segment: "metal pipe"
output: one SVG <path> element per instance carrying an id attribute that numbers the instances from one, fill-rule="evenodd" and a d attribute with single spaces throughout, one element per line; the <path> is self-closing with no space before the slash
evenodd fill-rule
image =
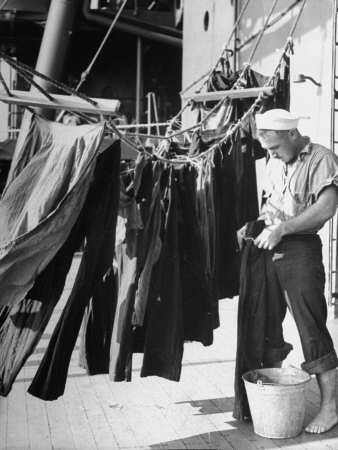
<path id="1" fill-rule="evenodd" d="M 71 33 L 76 11 L 77 10 L 78 0 L 52 0 L 49 9 L 45 28 L 36 65 L 36 70 L 56 80 L 60 80 L 62 73 L 69 40 Z M 35 76 L 34 80 L 47 91 L 51 91 L 53 89 L 47 81 Z M 38 111 L 44 115 L 51 117 L 53 111 L 45 109 Z M 32 86 L 31 91 L 37 90 Z"/>
<path id="2" fill-rule="evenodd" d="M 329 222 L 329 252 L 328 275 L 327 302 L 329 309 L 329 314 L 333 312 L 333 317 L 336 313 L 335 308 L 336 297 L 338 290 L 338 284 L 337 267 L 338 261 L 337 257 L 338 251 L 338 228 L 337 219 L 332 218 Z M 338 4 L 337 0 L 334 0 L 333 5 L 332 36 L 332 46 L 331 53 L 332 51 L 331 80 L 331 102 L 331 143 L 331 150 L 336 154 L 336 113 L 337 115 L 336 106 L 336 100 L 334 94 L 336 90 L 336 82 L 337 76 L 336 72 L 337 56 L 337 24 Z"/>
<path id="3" fill-rule="evenodd" d="M 234 72 L 238 71 L 237 70 L 238 59 L 236 49 L 237 42 L 238 36 L 238 27 L 236 27 L 234 34 L 233 54 L 233 64 Z M 238 17 L 238 0 L 234 0 L 233 8 L 234 16 L 234 24 L 236 24 Z"/>
<path id="4" fill-rule="evenodd" d="M 52 78 L 58 80 L 61 75 L 71 30 L 75 16 L 78 0 L 52 0 L 49 9 L 45 29 L 40 47 L 38 58 L 36 66 L 36 70 Z M 23 116 L 11 167 L 6 186 L 12 181 L 12 169 L 15 165 L 16 158 L 19 156 L 22 141 L 29 127 L 30 119 L 30 114 L 25 110 Z M 46 109 L 36 109 L 36 111 L 48 118 L 53 119 L 53 110 L 44 108 Z M 39 83 L 46 91 L 50 91 L 51 86 L 44 80 L 36 76 L 33 79 Z M 31 92 L 37 91 L 36 87 L 31 87 Z"/>
<path id="5" fill-rule="evenodd" d="M 142 62 L 142 41 L 141 37 L 137 37 L 137 55 L 136 78 L 136 108 L 135 115 L 136 123 L 140 123 L 141 121 L 141 112 L 143 92 L 143 79 L 142 81 L 143 76 L 142 71 L 143 73 Z"/>
<path id="6" fill-rule="evenodd" d="M 182 39 L 162 33 L 146 29 L 140 26 L 128 24 L 119 20 L 116 24 L 116 29 L 120 31 L 135 35 L 139 37 L 164 43 L 170 45 L 182 47 Z M 109 26 L 112 22 L 112 18 L 106 16 L 99 13 L 95 13 L 91 12 L 90 7 L 90 0 L 84 0 L 82 10 L 83 15 L 86 20 L 105 26 Z"/>
<path id="7" fill-rule="evenodd" d="M 147 134 L 150 135 L 151 131 L 151 97 L 152 93 L 150 92 L 149 91 L 146 95 L 147 99 L 147 125 L 148 123 L 147 130 Z M 139 121 L 138 123 L 140 123 Z"/>

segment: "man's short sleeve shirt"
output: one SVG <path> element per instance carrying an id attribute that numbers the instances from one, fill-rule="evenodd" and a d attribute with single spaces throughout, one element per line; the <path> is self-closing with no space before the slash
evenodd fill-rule
<path id="1" fill-rule="evenodd" d="M 309 142 L 301 152 L 293 163 L 287 164 L 278 159 L 270 158 L 267 164 L 262 185 L 263 191 L 266 198 L 265 211 L 265 220 L 268 226 L 298 215 L 318 200 L 319 195 L 325 187 L 333 184 L 338 187 L 338 156 L 328 149 L 320 145 Z M 317 229 L 310 232 L 317 232 Z"/>

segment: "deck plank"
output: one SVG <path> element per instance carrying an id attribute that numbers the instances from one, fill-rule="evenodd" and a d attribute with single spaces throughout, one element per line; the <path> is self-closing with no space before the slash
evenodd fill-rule
<path id="1" fill-rule="evenodd" d="M 139 444 L 135 436 L 135 434 L 124 412 L 114 394 L 113 390 L 110 389 L 108 377 L 102 375 L 100 376 L 96 376 L 91 378 L 92 385 L 95 390 L 100 401 L 106 418 L 110 425 L 116 442 L 119 448 L 136 448 Z"/>
<path id="2" fill-rule="evenodd" d="M 52 402 L 46 402 L 46 406 L 48 422 L 50 431 L 50 435 L 53 449 L 62 449 L 67 448 L 67 450 L 76 448 L 70 424 L 68 420 L 66 409 L 63 398 L 62 397 Z"/>
<path id="3" fill-rule="evenodd" d="M 52 445 L 49 424 L 47 418 L 46 402 L 43 401 L 27 393 L 28 386 L 32 377 L 33 370 L 24 366 L 22 383 L 25 388 L 26 405 L 27 409 L 29 437 L 30 448 L 36 450 L 52 450 Z"/>
<path id="4" fill-rule="evenodd" d="M 105 375 L 88 377 L 78 365 L 78 342 L 72 356 L 65 394 L 54 402 L 45 402 L 33 397 L 26 392 L 46 348 L 54 327 L 69 294 L 79 261 L 77 257 L 66 283 L 65 291 L 34 354 L 30 357 L 7 398 L 0 398 L 0 449 L 27 450 L 71 449 L 82 450 L 93 449 L 128 450 L 151 449 L 223 449 L 282 449 L 315 450 L 319 449 L 332 450 L 338 448 L 338 426 L 323 435 L 312 435 L 304 433 L 292 439 L 268 439 L 255 434 L 252 423 L 248 421 L 240 422 L 233 419 L 232 414 L 234 403 L 234 376 L 236 345 L 236 328 L 237 300 L 221 300 L 220 305 L 220 317 L 221 325 L 214 333 L 214 343 L 207 348 L 198 343 L 185 344 L 181 381 L 177 383 L 157 377 L 140 378 L 142 355 L 134 355 L 133 381 L 129 383 L 114 383 Z M 285 362 L 299 367 L 302 361 L 301 346 L 293 324 L 288 317 L 286 323 L 286 339 L 294 344 L 294 350 Z M 316 415 L 320 399 L 316 380 L 309 383 L 306 399 L 306 424 Z M 338 334 L 338 319 L 330 321 L 329 328 Z"/>
<path id="5" fill-rule="evenodd" d="M 95 448 L 116 448 L 117 445 L 115 441 L 113 431 L 101 407 L 100 401 L 89 377 L 83 376 L 85 377 L 75 377 L 74 379 L 82 401 L 85 412 L 89 422 L 92 434 L 96 443 Z"/>
<path id="6" fill-rule="evenodd" d="M 3 397 L 0 397 L 0 442 L 3 447 L 3 448 L 7 448 L 7 439 L 8 419 L 8 399 Z"/>
<path id="7" fill-rule="evenodd" d="M 77 449 L 89 450 L 97 448 L 97 444 L 93 435 L 89 419 L 82 399 L 81 394 L 73 377 L 69 377 L 67 381 L 67 386 L 64 398 L 68 420 L 71 428 L 75 447 Z"/>
<path id="8" fill-rule="evenodd" d="M 24 383 L 16 383 L 12 389 L 8 396 L 8 407 L 7 418 L 8 422 L 7 429 L 7 448 L 16 450 L 23 449 L 30 449 L 29 437 L 28 420 L 25 387 Z"/>

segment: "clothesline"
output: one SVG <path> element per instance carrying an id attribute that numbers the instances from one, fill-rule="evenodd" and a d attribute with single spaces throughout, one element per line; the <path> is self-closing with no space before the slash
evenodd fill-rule
<path id="1" fill-rule="evenodd" d="M 191 163 L 192 159 L 200 159 L 205 158 L 206 154 L 213 151 L 229 139 L 232 135 L 242 124 L 247 117 L 252 114 L 261 101 L 264 95 L 260 94 L 246 113 L 236 122 L 231 126 L 223 138 L 206 152 L 198 156 L 182 158 L 166 158 L 159 154 L 163 151 L 163 142 L 170 142 L 173 138 L 177 137 L 202 126 L 209 118 L 225 101 L 227 97 L 222 98 L 201 121 L 194 125 L 174 132 L 174 128 L 185 109 L 189 106 L 189 100 L 185 103 L 180 111 L 171 120 L 160 125 L 167 126 L 166 132 L 164 136 L 124 132 L 128 126 L 117 126 L 111 122 L 107 122 L 107 130 L 115 133 L 132 148 L 136 151 L 147 151 L 140 139 L 141 137 L 152 138 L 161 141 L 158 147 L 151 156 L 165 162 L 174 164 Z M 18 73 L 35 85 L 32 76 L 35 75 L 49 82 L 58 88 L 63 90 L 69 94 L 77 96 L 94 106 L 97 106 L 97 101 L 49 77 L 22 63 L 17 62 L 0 50 L 0 58 L 2 58 L 18 71 Z M 266 29 L 278 0 L 274 0 L 260 33 L 257 38 L 248 60 L 243 69 L 239 77 L 233 85 L 233 90 L 240 86 L 250 67 L 255 53 Z M 271 86 L 277 74 L 283 59 L 288 50 L 293 47 L 292 36 L 307 0 L 303 0 L 301 8 L 291 29 L 290 35 L 288 39 L 279 62 L 274 73 L 264 86 Z M 247 1 L 241 12 L 239 17 L 241 18 L 250 1 Z M 3 78 L 0 78 L 0 82 L 5 86 L 6 93 L 8 88 Z M 142 128 L 143 124 L 132 124 L 131 127 Z M 47 97 L 53 101 L 53 97 L 47 92 L 43 92 Z M 210 73 L 211 75 L 219 63 L 221 56 Z M 78 114 L 82 118 L 88 119 L 88 115 Z M 237 20 L 231 36 L 238 25 L 239 20 Z M 139 141 L 139 145 L 132 140 L 131 137 Z M 228 44 L 226 44 L 223 51 L 225 51 Z M 45 90 L 40 87 L 40 92 Z"/>
<path id="2" fill-rule="evenodd" d="M 240 85 L 246 74 L 248 70 L 251 65 L 254 55 L 262 38 L 264 32 L 266 28 L 275 7 L 278 0 L 274 0 L 274 1 L 266 18 L 263 26 L 260 33 L 257 38 L 256 42 L 250 55 L 247 63 L 244 64 L 244 68 L 242 72 L 237 80 L 233 86 L 233 89 L 236 89 Z M 221 56 L 216 64 L 210 72 L 208 79 L 209 79 L 216 69 L 218 64 L 221 59 Z M 242 10 L 240 14 L 240 19 L 245 11 L 248 5 L 250 0 L 247 1 Z M 234 33 L 238 25 L 239 21 L 237 21 L 231 35 Z M 183 112 L 184 106 L 183 107 L 179 114 Z M 207 82 L 205 81 L 202 86 Z M 223 54 L 226 51 L 225 48 Z M 198 90 L 200 91 L 202 87 Z M 187 104 L 189 100 L 185 103 Z"/>
<path id="3" fill-rule="evenodd" d="M 261 101 L 264 95 L 260 94 L 246 113 L 236 122 L 231 126 L 230 126 L 228 131 L 220 141 L 212 146 L 205 152 L 199 155 L 185 159 L 181 158 L 173 158 L 168 160 L 173 164 L 191 163 L 192 160 L 196 160 L 204 158 L 211 152 L 220 148 L 220 145 L 224 144 L 254 111 Z M 291 28 L 290 33 L 274 73 L 269 79 L 267 83 L 263 86 L 271 86 L 277 75 L 283 60 L 288 51 L 293 49 L 293 41 L 292 37 L 304 8 L 306 0 L 303 0 L 297 16 Z M 259 36 L 249 58 L 249 62 L 244 65 L 244 68 L 240 76 L 236 82 L 234 88 L 240 83 L 249 69 L 254 55 L 272 14 L 278 0 L 274 0 L 266 20 Z M 183 110 L 187 107 L 188 103 L 186 103 L 180 112 L 175 117 L 172 122 L 172 125 Z M 226 97 L 213 108 L 212 112 L 214 112 L 225 100 Z M 182 130 L 175 134 L 175 136 L 185 133 L 190 130 Z M 194 126 L 193 125 L 190 129 L 201 127 L 201 122 Z M 168 134 L 171 139 L 174 135 L 172 134 Z M 210 117 L 211 113 L 210 112 L 206 118 Z M 155 156 L 159 156 L 156 153 L 155 151 Z M 131 142 L 130 138 L 127 142 Z M 202 120 L 205 122 L 206 119 Z"/>
<path id="4" fill-rule="evenodd" d="M 142 124 L 131 124 L 121 125 L 117 125 L 117 128 L 122 130 L 135 129 L 153 127 L 163 127 L 163 126 L 167 127 L 170 123 L 169 121 L 165 122 L 157 122 Z"/>

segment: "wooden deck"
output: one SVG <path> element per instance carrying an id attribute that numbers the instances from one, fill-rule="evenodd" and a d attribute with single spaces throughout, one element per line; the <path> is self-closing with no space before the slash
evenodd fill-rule
<path id="1" fill-rule="evenodd" d="M 196 343 L 186 344 L 181 381 L 177 384 L 156 377 L 140 378 L 139 373 L 141 355 L 135 355 L 132 383 L 111 383 L 106 375 L 89 377 L 77 366 L 78 348 L 74 351 L 64 396 L 53 402 L 45 402 L 35 398 L 26 392 L 48 342 L 52 330 L 71 287 L 78 261 L 75 257 L 63 297 L 38 347 L 21 371 L 11 392 L 7 398 L 0 397 L 0 448 L 17 450 L 84 449 L 257 449 L 285 448 L 290 449 L 338 449 L 338 426 L 323 435 L 309 435 L 304 433 L 293 439 L 267 439 L 254 434 L 252 423 L 239 423 L 232 418 L 234 394 L 233 388 L 236 340 L 236 316 L 237 300 L 224 299 L 220 303 L 221 327 L 215 331 L 215 343 L 208 348 Z M 286 338 L 294 343 L 295 349 L 285 363 L 299 366 L 302 361 L 300 346 L 292 320 L 287 317 Z M 307 390 L 306 423 L 316 414 L 319 396 L 317 384 L 312 379 Z M 328 322 L 338 348 L 338 318 Z"/>

